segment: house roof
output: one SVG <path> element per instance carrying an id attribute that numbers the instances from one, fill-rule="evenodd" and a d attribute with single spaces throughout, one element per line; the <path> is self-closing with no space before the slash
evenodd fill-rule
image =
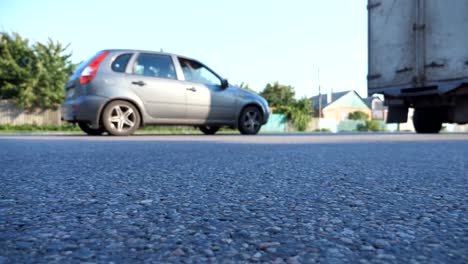
<path id="1" fill-rule="evenodd" d="M 327 97 L 331 94 L 322 94 L 322 110 L 329 108 L 344 107 L 349 108 L 349 107 L 353 108 L 372 109 L 367 104 L 365 100 L 354 90 L 340 92 L 336 93 L 332 93 L 330 102 L 327 102 Z M 313 102 L 315 111 L 319 111 L 319 95 L 309 99 Z"/>
<path id="2" fill-rule="evenodd" d="M 333 93 L 331 95 L 331 99 L 330 104 L 352 91 L 343 91 L 345 92 L 341 92 Z M 314 110 L 318 111 L 319 109 L 319 101 L 320 95 L 318 95 L 310 98 L 311 102 L 312 101 L 314 108 Z M 329 105 L 327 102 L 327 100 L 328 94 L 322 94 L 321 97 L 322 105 L 322 109 Z"/>

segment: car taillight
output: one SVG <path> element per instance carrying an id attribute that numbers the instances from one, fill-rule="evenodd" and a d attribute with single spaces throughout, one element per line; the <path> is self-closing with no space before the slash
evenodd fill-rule
<path id="1" fill-rule="evenodd" d="M 110 52 L 106 51 L 105 51 L 88 64 L 82 72 L 81 75 L 80 80 L 80 84 L 83 85 L 88 83 L 92 81 L 94 78 L 100 64 L 108 54 Z"/>

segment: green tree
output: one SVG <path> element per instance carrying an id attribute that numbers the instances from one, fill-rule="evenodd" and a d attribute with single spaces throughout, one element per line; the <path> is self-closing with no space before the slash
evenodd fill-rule
<path id="1" fill-rule="evenodd" d="M 288 111 L 288 107 L 292 107 L 295 102 L 295 97 L 294 99 L 295 93 L 294 88 L 291 86 L 282 85 L 277 82 L 272 84 L 268 83 L 265 88 L 260 94 L 262 96 L 269 102 L 269 106 L 277 113 L 285 113 Z"/>
<path id="2" fill-rule="evenodd" d="M 27 108 L 35 107 L 48 108 L 55 108 L 64 100 L 64 87 L 68 76 L 73 70 L 74 66 L 70 60 L 71 54 L 66 54 L 67 46 L 64 47 L 61 43 L 50 40 L 45 44 L 39 43 L 30 46 L 28 40 L 23 38 L 17 33 L 8 34 L 0 31 L 0 98 L 12 100 L 17 105 Z"/>
<path id="3" fill-rule="evenodd" d="M 64 88 L 68 77 L 73 71 L 75 66 L 70 62 L 71 53 L 65 54 L 66 51 L 70 45 L 63 46 L 60 42 L 55 42 L 50 38 L 46 44 L 36 43 L 33 48 L 37 57 L 39 67 L 37 73 L 37 84 L 35 93 L 36 97 L 31 104 L 32 105 L 44 107 L 55 107 L 63 102 L 65 95 L 65 90 Z"/>
<path id="4" fill-rule="evenodd" d="M 290 118 L 293 124 L 298 131 L 305 131 L 307 128 L 313 114 L 313 106 L 311 101 L 307 98 L 304 97 L 299 100 L 295 101 L 292 106 L 289 107 L 287 113 L 288 118 Z"/>
<path id="5" fill-rule="evenodd" d="M 35 58 L 33 50 L 30 47 L 27 39 L 23 39 L 19 34 L 15 33 L 10 35 L 0 31 L 0 99 L 11 99 L 18 103 L 17 100 L 22 97 L 30 91 L 32 91 L 35 84 L 34 82 L 33 73 L 35 70 Z"/>
<path id="6" fill-rule="evenodd" d="M 367 113 L 360 111 L 355 111 L 348 114 L 348 119 L 353 120 L 367 120 L 369 119 L 369 115 Z"/>
<path id="7" fill-rule="evenodd" d="M 284 114 L 293 124 L 295 128 L 299 131 L 305 131 L 307 128 L 313 114 L 313 107 L 312 103 L 309 99 L 304 97 L 299 100 L 294 99 L 295 94 L 294 87 L 287 85 L 283 85 L 276 82 L 273 84 L 267 84 L 264 90 L 260 93 L 268 102 L 270 106 L 276 114 L 277 113 Z"/>

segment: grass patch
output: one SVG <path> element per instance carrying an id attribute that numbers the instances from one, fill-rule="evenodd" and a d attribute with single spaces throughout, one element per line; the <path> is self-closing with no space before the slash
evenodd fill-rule
<path id="1" fill-rule="evenodd" d="M 202 134 L 202 133 L 198 128 L 187 126 L 146 126 L 141 128 L 136 131 L 137 134 Z"/>
<path id="2" fill-rule="evenodd" d="M 0 125 L 0 133 L 46 133 L 51 132 L 74 133 L 83 133 L 79 127 L 74 125 L 70 123 L 66 123 L 61 125 L 39 125 L 35 124 L 29 125 Z M 137 134 L 203 134 L 199 129 L 191 126 L 146 126 L 141 128 L 136 131 Z M 234 129 L 226 128 L 221 128 L 216 134 L 236 134 L 240 132 Z"/>
<path id="3" fill-rule="evenodd" d="M 4 133 L 33 132 L 80 132 L 81 130 L 76 126 L 71 125 L 73 124 L 53 125 L 39 125 L 35 124 L 29 125 L 12 125 L 6 124 L 4 125 L 0 125 L 0 132 Z"/>
<path id="4" fill-rule="evenodd" d="M 145 127 L 138 129 L 136 133 L 141 134 L 153 134 L 151 133 L 158 134 L 204 134 L 198 128 L 191 126 L 145 126 Z M 234 129 L 226 128 L 228 127 L 223 127 L 215 134 L 228 134 L 239 133 L 239 131 Z"/>

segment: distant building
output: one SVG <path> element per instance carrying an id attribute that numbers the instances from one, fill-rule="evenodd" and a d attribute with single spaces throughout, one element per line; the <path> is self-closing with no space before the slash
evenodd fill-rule
<path id="1" fill-rule="evenodd" d="M 388 109 L 384 104 L 383 100 L 379 97 L 374 95 L 374 96 L 369 97 L 363 99 L 371 110 L 372 111 L 371 118 L 373 120 L 379 120 L 386 121 L 387 117 Z"/>
<path id="2" fill-rule="evenodd" d="M 320 104 L 319 99 L 321 96 L 322 118 L 329 120 L 334 120 L 337 124 L 348 119 L 348 115 L 353 112 L 357 111 L 361 111 L 369 115 L 369 117 L 372 117 L 372 111 L 371 109 L 358 93 L 353 90 L 349 91 L 334 93 L 330 92 L 330 93 L 322 95 L 323 96 L 318 95 L 309 99 L 313 102 L 316 117 L 318 117 L 319 110 Z"/>

